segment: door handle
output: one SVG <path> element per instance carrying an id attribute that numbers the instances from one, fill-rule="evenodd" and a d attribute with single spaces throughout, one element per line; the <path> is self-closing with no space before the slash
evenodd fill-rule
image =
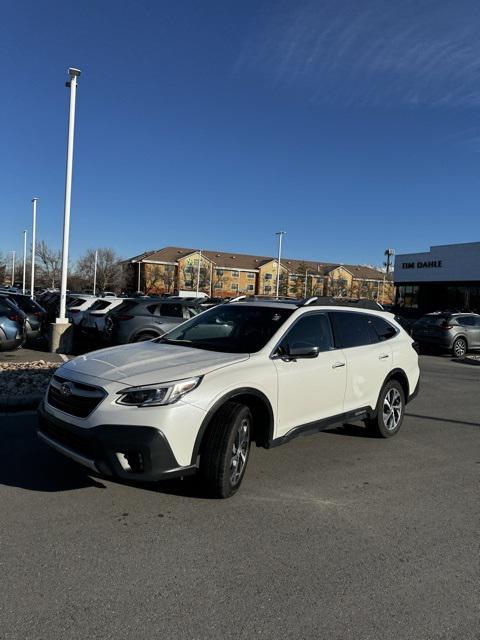
<path id="1" fill-rule="evenodd" d="M 389 354 L 382 354 L 378 356 L 378 359 L 387 359 L 389 356 Z"/>
<path id="2" fill-rule="evenodd" d="M 332 364 L 332 367 L 333 369 L 343 367 L 345 366 L 345 362 L 336 362 Z"/>

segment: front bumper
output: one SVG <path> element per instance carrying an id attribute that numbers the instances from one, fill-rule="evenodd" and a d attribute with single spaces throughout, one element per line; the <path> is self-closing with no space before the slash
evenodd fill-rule
<path id="1" fill-rule="evenodd" d="M 38 411 L 39 419 L 38 436 L 54 449 L 89 468 L 102 474 L 130 480 L 155 481 L 192 474 L 197 470 L 195 466 L 179 466 L 170 446 L 163 433 L 153 427 L 120 425 L 102 425 L 86 429 L 70 424 L 47 413 L 42 403 Z"/>

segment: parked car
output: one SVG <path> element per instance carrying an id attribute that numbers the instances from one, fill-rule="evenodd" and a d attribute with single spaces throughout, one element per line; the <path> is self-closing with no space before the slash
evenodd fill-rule
<path id="1" fill-rule="evenodd" d="M 463 357 L 470 350 L 480 350 L 480 315 L 473 313 L 436 312 L 427 314 L 414 323 L 412 331 L 413 338 L 421 344 L 449 351 L 456 357 Z"/>
<path id="2" fill-rule="evenodd" d="M 47 315 L 45 309 L 34 300 L 33 300 L 27 295 L 12 293 L 6 294 L 0 291 L 0 298 L 6 297 L 25 313 L 26 317 L 26 322 L 25 327 L 27 340 L 33 340 L 41 336 L 45 328 L 46 319 Z"/>
<path id="3" fill-rule="evenodd" d="M 67 299 L 66 310 L 66 316 L 72 324 L 74 328 L 79 328 L 84 314 L 99 298 L 96 296 L 86 294 L 82 295 L 78 294 L 78 295 L 71 296 Z"/>
<path id="4" fill-rule="evenodd" d="M 125 301 L 123 299 L 111 297 L 97 299 L 84 313 L 80 325 L 82 331 L 98 335 L 103 334 L 105 325 L 105 319 L 107 314 Z"/>
<path id="5" fill-rule="evenodd" d="M 24 343 L 26 339 L 26 315 L 12 302 L 6 297 L 0 295 L 0 351 L 15 349 L 21 347 Z"/>
<path id="6" fill-rule="evenodd" d="M 107 314 L 105 321 L 105 336 L 113 344 L 124 344 L 134 342 L 139 342 L 153 339 L 162 335 L 174 327 L 197 315 L 201 309 L 201 300 L 186 300 L 178 298 L 172 299 L 135 298 L 124 300 L 123 303 Z"/>
<path id="7" fill-rule="evenodd" d="M 330 306 L 247 301 L 218 305 L 181 324 L 162 337 L 149 342 L 119 346 L 87 354 L 62 365 L 52 379 L 40 411 L 38 436 L 53 448 L 96 472 L 131 480 L 156 480 L 197 473 L 213 496 L 229 497 L 239 489 L 247 465 L 251 443 L 267 448 L 282 444 L 301 434 L 317 431 L 348 420 L 364 420 L 373 434 L 387 438 L 399 433 L 407 403 L 415 397 L 419 387 L 419 365 L 414 342 L 392 316 L 382 311 Z"/>

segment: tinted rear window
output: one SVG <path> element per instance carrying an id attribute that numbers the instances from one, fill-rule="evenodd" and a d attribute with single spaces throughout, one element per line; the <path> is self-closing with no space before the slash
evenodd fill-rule
<path id="1" fill-rule="evenodd" d="M 331 315 L 333 321 L 336 345 L 341 348 L 348 348 L 361 346 L 371 344 L 379 340 L 370 323 L 370 317 L 365 314 L 349 312 L 332 312 Z"/>
<path id="2" fill-rule="evenodd" d="M 379 341 L 384 341 L 390 339 L 396 335 L 397 331 L 390 323 L 383 319 L 376 316 L 370 317 L 370 321 L 378 337 Z"/>
<path id="3" fill-rule="evenodd" d="M 90 311 L 101 310 L 106 308 L 110 306 L 111 302 L 104 300 L 98 300 L 92 304 L 90 308 Z"/>
<path id="4" fill-rule="evenodd" d="M 123 302 L 110 312 L 113 314 L 121 314 L 129 312 L 133 309 L 138 305 L 138 303 L 134 301 L 127 301 Z"/>
<path id="5" fill-rule="evenodd" d="M 419 319 L 417 322 L 422 325 L 429 326 L 427 325 L 434 326 L 439 326 L 445 322 L 446 319 L 447 321 L 447 316 L 439 315 L 430 316 L 432 315 L 426 315 Z"/>
<path id="6" fill-rule="evenodd" d="M 16 305 L 26 313 L 30 313 L 37 312 L 41 310 L 39 306 L 33 301 L 30 298 L 21 296 L 12 296 L 11 299 Z"/>
<path id="7" fill-rule="evenodd" d="M 183 318 L 183 307 L 179 304 L 175 304 L 165 303 L 160 305 L 160 315 L 163 316 L 179 318 Z"/>

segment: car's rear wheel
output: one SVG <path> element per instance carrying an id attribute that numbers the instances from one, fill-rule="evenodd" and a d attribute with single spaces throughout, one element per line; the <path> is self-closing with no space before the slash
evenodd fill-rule
<path id="1" fill-rule="evenodd" d="M 157 337 L 158 337 L 158 335 L 154 333 L 150 332 L 144 332 L 139 334 L 138 334 L 133 338 L 132 342 L 141 342 L 151 340 Z"/>
<path id="2" fill-rule="evenodd" d="M 376 413 L 375 417 L 364 421 L 367 427 L 375 436 L 386 438 L 395 435 L 399 430 L 403 422 L 405 407 L 405 396 L 404 391 L 400 383 L 396 380 L 390 380 L 385 384 L 380 393 L 376 409 Z"/>
<path id="3" fill-rule="evenodd" d="M 452 348 L 452 352 L 455 357 L 459 357 L 460 358 L 465 356 L 467 352 L 467 343 L 465 339 L 463 338 L 457 338 L 454 342 Z"/>
<path id="4" fill-rule="evenodd" d="M 250 410 L 247 406 L 230 400 L 222 406 L 213 418 L 206 435 L 206 440 L 202 448 L 200 460 L 200 474 L 210 495 L 220 498 L 226 498 L 232 496 L 239 488 L 243 479 L 248 460 L 250 450 L 252 423 L 252 418 Z"/>

